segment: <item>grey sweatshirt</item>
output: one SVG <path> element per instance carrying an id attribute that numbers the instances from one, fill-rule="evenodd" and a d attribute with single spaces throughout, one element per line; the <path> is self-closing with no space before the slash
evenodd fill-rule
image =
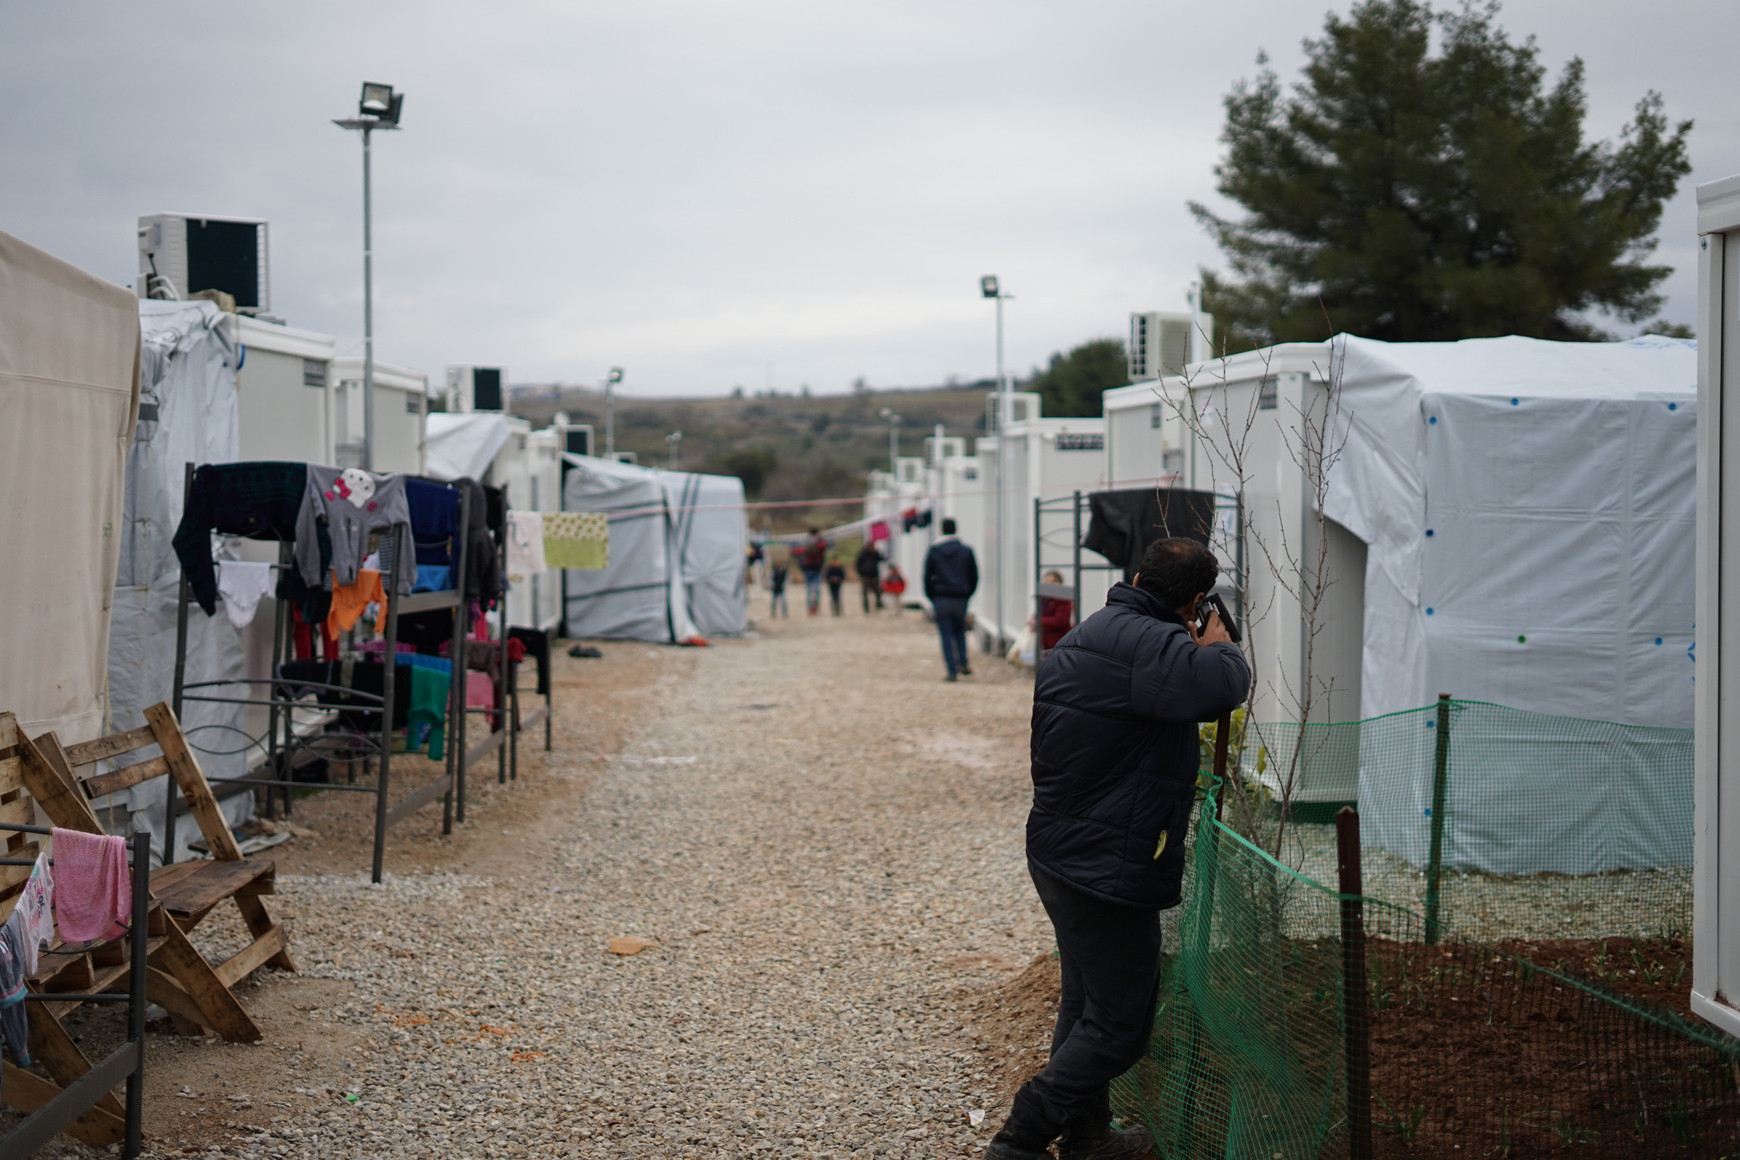
<path id="1" fill-rule="evenodd" d="M 297 517 L 294 557 L 304 582 L 316 589 L 323 585 L 317 536 L 317 520 L 327 521 L 331 544 L 331 565 L 339 585 L 353 584 L 366 554 L 370 534 L 401 528 L 399 546 L 409 549 L 409 511 L 402 474 L 377 475 L 358 469 L 308 464 L 307 488 Z M 408 549 L 401 555 L 399 593 L 410 594 L 415 581 L 414 558 Z"/>

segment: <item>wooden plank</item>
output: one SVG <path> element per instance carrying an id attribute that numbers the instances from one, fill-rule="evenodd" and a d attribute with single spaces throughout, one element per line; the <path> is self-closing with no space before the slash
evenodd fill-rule
<path id="1" fill-rule="evenodd" d="M 217 978 L 210 965 L 172 921 L 165 925 L 164 940 L 155 957 L 183 988 L 202 1014 L 202 1020 L 224 1038 L 233 1042 L 252 1042 L 261 1039 L 261 1032 L 227 987 Z"/>
<path id="2" fill-rule="evenodd" d="M 232 987 L 270 959 L 283 951 L 288 942 L 282 924 L 274 924 L 265 934 L 214 968 L 214 973 L 225 986 Z"/>
<path id="3" fill-rule="evenodd" d="M 6 1104 L 19 1111 L 28 1114 L 36 1111 L 61 1094 L 62 1089 L 48 1081 L 7 1061 L 0 1068 L 3 1079 L 0 1088 Z M 92 1107 L 67 1127 L 66 1134 L 93 1147 L 102 1148 L 121 1143 L 125 1135 L 125 1119 L 99 1108 Z"/>
<path id="4" fill-rule="evenodd" d="M 156 738 L 149 724 L 127 731 L 68 746 L 66 750 L 69 762 L 75 767 L 90 764 L 156 743 Z"/>
<path id="5" fill-rule="evenodd" d="M 27 880 L 34 867 L 28 866 L 0 866 L 0 923 L 9 916 L 18 895 L 17 887 Z M 36 859 L 41 847 L 33 841 L 25 845 L 6 852 L 8 857 Z"/>
<path id="6" fill-rule="evenodd" d="M 468 769 L 484 757 L 498 749 L 506 741 L 506 730 L 499 730 L 490 734 L 481 742 L 468 750 L 465 756 L 465 764 Z"/>
<path id="7" fill-rule="evenodd" d="M 8 748 L 8 756 L 0 759 L 0 795 L 11 792 L 21 786 L 21 762 L 16 745 Z"/>
<path id="8" fill-rule="evenodd" d="M 24 756 L 23 779 L 27 789 L 55 826 L 98 834 L 104 831 L 89 803 L 77 789 L 63 749 L 51 731 L 36 739 L 24 738 L 19 742 Z"/>
<path id="9" fill-rule="evenodd" d="M 33 824 L 34 816 L 34 808 L 32 800 L 26 795 L 21 795 L 11 801 L 0 804 L 0 823 L 15 824 Z M 0 833 L 0 837 L 4 837 L 5 833 Z"/>
<path id="10" fill-rule="evenodd" d="M 88 797 L 96 799 L 130 788 L 145 781 L 163 775 L 170 770 L 167 757 L 159 756 L 115 771 L 85 778 L 82 783 Z"/>
<path id="11" fill-rule="evenodd" d="M 159 903 L 177 917 L 208 910 L 257 877 L 272 873 L 272 863 L 264 860 L 245 859 L 237 861 L 202 861 L 195 864 L 198 868 L 193 874 L 179 875 L 172 885 L 164 888 L 154 874 L 152 881 L 152 890 Z"/>
<path id="12" fill-rule="evenodd" d="M 155 967 L 148 966 L 146 992 L 149 1001 L 163 1007 L 170 1015 L 177 1032 L 184 1035 L 199 1035 L 207 1025 L 204 1014 L 171 975 Z"/>
<path id="13" fill-rule="evenodd" d="M 544 722 L 549 716 L 549 708 L 541 707 L 525 715 L 520 720 L 519 728 L 521 732 L 527 731 L 535 726 Z"/>
<path id="14" fill-rule="evenodd" d="M 165 701 L 144 709 L 144 713 L 168 762 L 170 772 L 180 787 L 215 859 L 222 860 L 238 860 L 242 858 L 239 847 L 183 734 L 174 713 Z"/>
<path id="15" fill-rule="evenodd" d="M 387 826 L 391 827 L 408 815 L 437 799 L 450 788 L 448 779 L 444 777 L 426 785 L 408 796 L 389 809 L 387 816 Z"/>
<path id="16" fill-rule="evenodd" d="M 65 1087 L 91 1070 L 91 1063 L 58 1020 L 42 1009 L 42 1004 L 27 1004 L 29 1028 L 29 1048 L 33 1061 L 41 1065 L 60 1086 Z M 124 1115 L 124 1108 L 111 1092 L 96 1103 L 103 1110 L 119 1116 Z"/>
<path id="17" fill-rule="evenodd" d="M 182 879 L 190 874 L 198 872 L 205 862 L 198 859 L 191 859 L 186 861 L 173 863 L 166 866 L 161 866 L 151 871 L 151 886 L 154 892 L 166 890 Z"/>
<path id="18" fill-rule="evenodd" d="M 270 916 L 264 903 L 258 896 L 238 891 L 235 901 L 250 932 L 258 939 L 277 926 Z M 300 970 L 287 950 L 287 938 L 284 946 L 269 959 L 270 964 L 283 970 L 294 971 Z"/>

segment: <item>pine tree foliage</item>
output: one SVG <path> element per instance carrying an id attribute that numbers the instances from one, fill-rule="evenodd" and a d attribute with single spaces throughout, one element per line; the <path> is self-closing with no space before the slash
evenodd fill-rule
<path id="1" fill-rule="evenodd" d="M 1067 354 L 1053 353 L 1045 370 L 1036 370 L 1022 389 L 1040 393 L 1042 414 L 1048 417 L 1092 417 L 1102 415 L 1102 391 L 1129 384 L 1125 346 L 1121 340 L 1101 337 L 1072 348 Z"/>
<path id="2" fill-rule="evenodd" d="M 1222 218 L 1196 202 L 1190 208 L 1226 252 L 1232 277 L 1204 272 L 1204 303 L 1232 336 L 1232 345 L 1321 339 L 1335 330 L 1388 340 L 1439 340 L 1508 334 L 1564 339 L 1603 338 L 1585 317 L 1599 311 L 1638 323 L 1660 307 L 1659 285 L 1671 268 L 1649 263 L 1664 203 L 1689 171 L 1686 142 L 1691 121 L 1670 126 L 1659 93 L 1646 93 L 1616 143 L 1584 141 L 1584 67 L 1576 58 L 1551 85 L 1533 37 L 1515 44 L 1497 24 L 1498 4 L 1440 12 L 1414 0 L 1365 0 L 1344 18 L 1331 13 L 1322 39 L 1308 41 L 1302 79 L 1288 91 L 1262 55 L 1256 80 L 1240 82 L 1225 99 L 1224 158 L 1217 170 L 1218 190 L 1247 211 L 1241 220 Z"/>

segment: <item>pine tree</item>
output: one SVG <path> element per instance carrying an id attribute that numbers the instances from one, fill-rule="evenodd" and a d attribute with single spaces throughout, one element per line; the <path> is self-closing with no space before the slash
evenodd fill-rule
<path id="1" fill-rule="evenodd" d="M 1533 38 L 1514 44 L 1496 23 L 1498 4 L 1440 13 L 1415 0 L 1365 0 L 1345 18 L 1330 14 L 1322 40 L 1308 40 L 1302 80 L 1288 92 L 1261 54 L 1256 82 L 1241 81 L 1228 96 L 1218 190 L 1248 212 L 1242 220 L 1228 220 L 1193 202 L 1190 208 L 1227 254 L 1233 278 L 1204 271 L 1204 300 L 1235 346 L 1318 339 L 1340 331 L 1388 340 L 1438 340 L 1507 334 L 1563 339 L 1604 338 L 1585 315 L 1601 311 L 1635 323 L 1662 304 L 1656 289 L 1671 268 L 1649 264 L 1663 205 L 1689 170 L 1686 143 L 1691 121 L 1670 128 L 1659 93 L 1647 92 L 1617 142 L 1584 142 L 1584 67 L 1574 58 L 1550 88 Z"/>

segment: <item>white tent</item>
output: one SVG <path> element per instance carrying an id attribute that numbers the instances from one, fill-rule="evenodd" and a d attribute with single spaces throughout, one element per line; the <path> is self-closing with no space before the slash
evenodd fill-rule
<path id="1" fill-rule="evenodd" d="M 435 413 L 427 416 L 425 470 L 432 478 L 448 480 L 468 478 L 482 481 L 511 434 L 507 416 L 497 413 L 477 413 L 457 414 Z"/>
<path id="2" fill-rule="evenodd" d="M 108 656 L 111 731 L 142 725 L 144 708 L 172 698 L 180 569 L 171 541 L 183 512 L 186 464 L 235 462 L 239 456 L 237 349 L 232 332 L 234 319 L 209 302 L 138 301 L 142 345 L 140 417 L 126 464 L 124 509 Z M 243 706 L 188 700 L 181 713 L 184 728 L 208 778 L 240 777 L 247 774 L 249 747 Z M 242 636 L 221 609 L 210 618 L 195 606 L 189 608 L 186 683 L 240 678 L 245 674 Z M 118 795 L 141 827 L 161 835 L 167 781 L 158 777 Z M 233 823 L 251 816 L 252 798 L 241 795 L 224 800 Z M 240 685 L 206 690 L 224 698 L 249 695 Z M 199 837 L 195 826 L 178 826 L 181 841 Z"/>
<path id="3" fill-rule="evenodd" d="M 1510 338 L 1404 345 L 1338 338 L 1340 454 L 1330 471 L 1325 513 L 1365 543 L 1362 717 L 1429 705 L 1439 691 L 1544 716 L 1507 721 L 1500 736 L 1473 726 L 1453 734 L 1448 864 L 1502 873 L 1549 870 L 1566 873 L 1690 863 L 1690 797 L 1671 770 L 1691 767 L 1696 344 L 1652 337 L 1621 343 L 1581 344 Z M 1359 787 L 1363 822 L 1372 838 L 1413 862 L 1423 862 L 1431 791 L 1431 732 L 1423 729 L 1416 762 L 1362 753 Z M 1566 752 L 1563 728 L 1544 715 L 1614 722 L 1633 729 L 1617 742 Z M 1552 805 L 1564 828 L 1545 850 L 1502 822 Z M 1634 728 L 1671 727 L 1689 731 L 1678 739 Z"/>
<path id="4" fill-rule="evenodd" d="M 563 510 L 608 513 L 610 544 L 608 568 L 598 571 L 569 570 L 566 574 L 566 634 L 571 637 L 624 638 L 677 644 L 705 635 L 726 635 L 744 631 L 746 594 L 743 581 L 747 530 L 740 479 L 662 471 L 592 457 L 565 455 L 569 467 L 563 489 Z"/>
<path id="5" fill-rule="evenodd" d="M 0 457 L 8 485 L 0 489 L 0 528 L 6 529 L 5 566 L 0 572 L 0 601 L 10 624 L 5 649 L 0 651 L 0 710 L 12 711 L 30 736 L 52 730 L 69 745 L 104 732 L 111 603 L 121 542 L 123 469 L 138 413 L 139 347 L 138 300 L 131 294 L 0 231 L 0 416 Z"/>

